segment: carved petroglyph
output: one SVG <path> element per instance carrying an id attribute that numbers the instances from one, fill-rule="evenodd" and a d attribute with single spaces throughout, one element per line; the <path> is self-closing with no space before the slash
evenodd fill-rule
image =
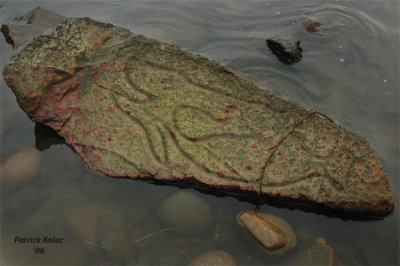
<path id="1" fill-rule="evenodd" d="M 261 90 L 252 83 L 239 77 L 226 67 L 200 56 L 191 54 L 171 45 L 132 34 L 128 30 L 86 19 L 69 19 L 59 25 L 54 32 L 37 38 L 12 59 L 3 72 L 7 83 L 13 90 L 21 106 L 33 121 L 45 123 L 55 129 L 82 158 L 89 168 L 113 177 L 149 178 L 160 180 L 177 180 L 196 181 L 203 184 L 228 190 L 238 190 L 269 195 L 273 197 L 303 199 L 350 211 L 367 210 L 378 213 L 386 213 L 392 210 L 393 202 L 387 177 L 372 149 L 364 139 L 353 134 L 315 110 L 306 110 L 295 103 L 278 98 L 268 91 Z"/>

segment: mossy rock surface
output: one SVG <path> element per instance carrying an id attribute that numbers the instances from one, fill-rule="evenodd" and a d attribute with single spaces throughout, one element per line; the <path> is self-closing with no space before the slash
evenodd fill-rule
<path id="1" fill-rule="evenodd" d="M 324 205 L 334 209 L 369 214 L 387 214 L 393 210 L 393 200 L 388 179 L 371 146 L 363 139 L 316 112 L 312 113 L 293 102 L 282 99 L 237 76 L 229 69 L 216 62 L 184 51 L 174 46 L 132 33 L 125 29 L 86 18 L 65 20 L 51 33 L 37 37 L 15 56 L 3 70 L 5 80 L 16 96 L 20 106 L 34 122 L 42 123 L 53 128 L 82 159 L 89 168 L 112 177 L 125 177 L 166 181 L 194 182 L 226 191 L 237 191 L 282 199 L 304 200 Z"/>

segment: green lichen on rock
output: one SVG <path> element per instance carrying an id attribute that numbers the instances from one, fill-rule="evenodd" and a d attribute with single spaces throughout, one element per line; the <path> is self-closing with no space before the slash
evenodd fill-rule
<path id="1" fill-rule="evenodd" d="M 228 68 L 206 58 L 183 51 L 177 47 L 132 33 L 125 29 L 83 18 L 79 19 L 68 19 L 59 25 L 52 33 L 38 37 L 13 58 L 3 71 L 7 83 L 13 90 L 21 107 L 33 121 L 48 125 L 57 131 L 83 160 L 89 168 L 113 177 L 147 178 L 165 181 L 194 181 L 226 190 L 238 190 L 281 198 L 299 199 L 323 204 L 334 209 L 374 214 L 386 214 L 392 211 L 393 201 L 387 177 L 373 150 L 365 140 L 317 114 L 311 115 L 300 124 L 298 122 L 311 113 L 295 103 L 281 99 L 232 73 Z M 270 161 L 266 161 L 273 149 L 286 136 Z"/>

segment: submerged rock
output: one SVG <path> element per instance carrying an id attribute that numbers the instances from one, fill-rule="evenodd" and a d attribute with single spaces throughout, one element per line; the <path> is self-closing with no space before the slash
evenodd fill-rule
<path id="1" fill-rule="evenodd" d="M 324 31 L 319 27 L 322 25 L 319 21 L 309 18 L 306 19 L 302 21 L 302 25 L 308 32 L 319 33 Z"/>
<path id="2" fill-rule="evenodd" d="M 40 165 L 42 157 L 42 153 L 34 148 L 29 148 L 20 151 L 12 155 L 5 161 L 0 165 L 0 169 L 1 179 L 4 182 L 11 183 L 22 182 L 28 180 L 36 175 Z"/>
<path id="3" fill-rule="evenodd" d="M 362 138 L 349 132 L 326 116 L 314 110 L 307 110 L 292 102 L 284 100 L 235 75 L 230 69 L 200 56 L 191 54 L 171 45 L 134 34 L 125 29 L 86 18 L 72 18 L 60 23 L 53 32 L 36 38 L 13 57 L 3 71 L 6 82 L 16 95 L 18 103 L 34 122 L 42 123 L 53 128 L 82 159 L 89 168 L 112 177 L 123 177 L 158 180 L 164 182 L 186 182 L 207 185 L 219 190 L 264 195 L 284 199 L 312 202 L 340 210 L 367 214 L 387 214 L 393 210 L 393 200 L 388 179 L 371 146 Z"/>
<path id="4" fill-rule="evenodd" d="M 316 243 L 304 251 L 300 251 L 296 253 L 296 255 L 288 259 L 285 265 L 324 265 L 329 266 L 340 265 L 344 265 L 344 264 L 333 249 L 333 248 L 326 244 L 325 240 L 321 238 L 316 239 Z"/>
<path id="5" fill-rule="evenodd" d="M 193 259 L 188 265 L 191 266 L 224 266 L 222 265 L 229 266 L 233 266 L 237 265 L 233 257 L 228 253 L 224 251 L 220 250 L 214 250 L 216 251 L 211 251 L 201 254 Z"/>
<path id="6" fill-rule="evenodd" d="M 271 215 L 256 212 L 252 211 L 244 211 L 238 214 L 238 223 L 246 229 L 266 250 L 272 254 L 282 254 L 295 247 L 297 242 L 296 237 L 290 226 L 282 219 L 278 217 Z"/>
<path id="7" fill-rule="evenodd" d="M 210 206 L 203 200 L 194 194 L 189 192 L 177 192 L 165 200 L 159 208 L 159 214 L 161 219 L 168 228 L 175 229 L 181 232 L 189 233 L 204 232 L 212 223 L 212 214 Z"/>
<path id="8" fill-rule="evenodd" d="M 85 243 L 86 247 L 93 249 L 96 245 L 96 240 L 97 242 L 96 236 L 98 227 L 99 209 L 98 205 L 92 204 L 87 204 L 78 208 L 77 208 L 69 213 L 66 218 L 68 224 L 75 238 L 81 242 Z"/>
<path id="9" fill-rule="evenodd" d="M 299 62 L 302 58 L 302 49 L 300 46 L 300 41 L 290 36 L 278 36 L 276 37 L 271 37 L 266 40 L 267 44 L 270 49 L 278 58 L 282 63 L 287 64 L 293 64 Z"/>

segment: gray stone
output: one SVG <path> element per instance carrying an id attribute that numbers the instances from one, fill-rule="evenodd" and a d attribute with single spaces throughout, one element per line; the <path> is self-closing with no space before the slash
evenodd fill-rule
<path id="1" fill-rule="evenodd" d="M 299 62 L 302 58 L 302 49 L 300 46 L 300 41 L 291 36 L 278 36 L 276 37 L 271 37 L 266 40 L 267 44 L 270 49 L 278 58 L 282 63 L 287 64 L 293 64 Z"/>

